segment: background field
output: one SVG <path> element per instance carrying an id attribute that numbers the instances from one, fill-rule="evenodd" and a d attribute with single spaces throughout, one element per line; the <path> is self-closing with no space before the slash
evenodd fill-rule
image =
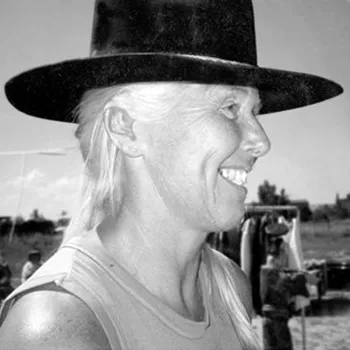
<path id="1" fill-rule="evenodd" d="M 315 304 L 313 303 L 311 307 L 307 312 L 305 319 L 305 336 L 306 350 L 350 350 L 350 339 L 349 335 L 350 327 L 350 292 L 344 291 L 333 291 L 328 293 L 320 303 Z M 288 322 L 292 333 L 293 339 L 294 350 L 303 350 L 302 329 L 302 317 L 294 317 Z M 261 338 L 261 317 L 256 317 L 253 321 L 254 327 Z"/>
<path id="2" fill-rule="evenodd" d="M 350 219 L 332 221 L 328 223 L 324 222 L 307 222 L 301 224 L 301 235 L 304 257 L 306 259 L 350 259 Z M 33 248 L 39 248 L 43 253 L 44 260 L 51 256 L 58 247 L 63 235 L 47 236 L 37 233 L 30 236 L 15 237 L 10 245 L 7 237 L 0 238 L 0 249 L 4 250 L 14 275 L 14 284 L 18 285 L 21 268 L 25 261 L 29 250 Z"/>
<path id="3" fill-rule="evenodd" d="M 306 259 L 332 259 L 337 258 L 346 259 L 350 259 L 350 219 L 340 220 L 330 221 L 329 223 L 323 222 L 315 223 L 311 222 L 301 223 L 301 234 L 304 257 Z"/>

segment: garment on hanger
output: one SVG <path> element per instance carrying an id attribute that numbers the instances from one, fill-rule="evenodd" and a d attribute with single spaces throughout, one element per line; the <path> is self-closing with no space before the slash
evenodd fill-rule
<path id="1" fill-rule="evenodd" d="M 304 270 L 304 262 L 301 242 L 300 231 L 300 220 L 297 218 L 293 218 L 291 228 L 287 234 L 283 237 L 284 241 L 288 244 L 289 249 L 288 262 L 288 268 L 294 270 Z"/>
<path id="2" fill-rule="evenodd" d="M 285 242 L 285 244 L 288 248 L 288 269 L 300 271 L 304 270 L 304 262 L 302 248 L 300 230 L 300 220 L 298 217 L 292 219 L 289 232 L 283 237 Z M 298 295 L 294 297 L 294 307 L 296 311 L 309 305 L 310 305 L 310 301 L 307 295 Z M 306 288 L 310 288 L 310 286 L 306 285 Z"/>
<path id="3" fill-rule="evenodd" d="M 260 291 L 259 293 L 260 287 L 260 270 L 265 253 L 261 247 L 261 241 L 264 237 L 264 233 L 260 231 L 265 229 L 262 226 L 264 223 L 261 218 L 257 217 L 256 220 L 256 224 L 252 242 L 252 262 L 250 280 L 252 288 L 252 292 L 253 306 L 255 313 L 261 315 L 262 303 L 261 304 Z"/>
<path id="4" fill-rule="evenodd" d="M 247 276 L 250 280 L 252 270 L 253 252 L 252 248 L 253 239 L 256 229 L 256 219 L 252 218 L 248 218 L 244 223 L 242 227 L 242 235 L 240 247 L 240 266 L 243 271 Z"/>

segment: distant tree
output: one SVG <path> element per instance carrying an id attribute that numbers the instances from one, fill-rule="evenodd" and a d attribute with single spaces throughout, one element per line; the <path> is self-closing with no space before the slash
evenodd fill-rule
<path id="1" fill-rule="evenodd" d="M 68 226 L 70 222 L 70 218 L 68 216 L 68 212 L 64 210 L 61 211 L 61 215 L 60 217 L 57 221 L 56 226 L 57 226 L 60 227 L 58 226 L 66 227 Z"/>
<path id="2" fill-rule="evenodd" d="M 44 216 L 40 213 L 38 209 L 33 209 L 33 210 L 29 217 L 30 217 L 30 220 L 37 221 L 41 221 L 45 220 Z"/>
<path id="3" fill-rule="evenodd" d="M 278 198 L 278 204 L 281 205 L 286 205 L 290 203 L 290 201 L 289 197 L 286 193 L 285 187 L 280 190 L 280 194 Z"/>
<path id="4" fill-rule="evenodd" d="M 304 222 L 311 220 L 313 215 L 312 211 L 311 211 L 309 202 L 307 200 L 301 199 L 303 200 L 296 200 L 290 201 L 289 205 L 290 204 L 294 206 L 298 207 L 300 215 L 300 219 L 303 223 Z"/>
<path id="5" fill-rule="evenodd" d="M 334 214 L 334 212 L 330 205 L 320 205 L 314 209 L 312 216 L 313 221 L 322 222 L 322 221 L 325 222 L 329 223 L 331 218 Z"/>
<path id="6" fill-rule="evenodd" d="M 335 204 L 336 205 L 340 205 L 341 202 L 340 199 L 339 193 L 336 193 Z"/>
<path id="7" fill-rule="evenodd" d="M 277 200 L 278 196 L 276 192 L 276 186 L 271 184 L 266 180 L 258 188 L 258 196 L 260 204 L 269 205 L 273 205 L 277 204 Z"/>
<path id="8" fill-rule="evenodd" d="M 25 220 L 21 215 L 17 215 L 15 218 L 15 221 L 16 225 L 20 225 L 24 223 L 25 221 Z"/>
<path id="9" fill-rule="evenodd" d="M 0 236 L 4 236 L 8 234 L 12 229 L 13 224 L 12 220 L 10 216 L 0 216 Z"/>
<path id="10" fill-rule="evenodd" d="M 24 235 L 29 235 L 35 233 L 49 234 L 53 234 L 55 229 L 54 222 L 50 220 L 42 219 L 38 220 L 30 219 L 26 221 L 23 224 L 18 226 L 18 234 L 19 236 Z"/>
<path id="11" fill-rule="evenodd" d="M 333 208 L 334 210 L 334 216 L 339 219 L 343 219 L 349 217 L 350 215 L 350 209 L 349 211 L 350 203 L 350 194 L 348 194 L 346 198 L 343 200 L 341 200 L 339 194 L 337 193 L 336 195 L 335 204 Z M 348 204 L 348 206 L 345 205 L 346 201 Z"/>
<path id="12" fill-rule="evenodd" d="M 270 184 L 269 181 L 265 180 L 258 188 L 258 193 L 259 203 L 265 205 L 286 205 L 290 203 L 290 201 L 289 197 L 286 192 L 285 188 L 282 188 L 278 194 L 276 185 Z"/>

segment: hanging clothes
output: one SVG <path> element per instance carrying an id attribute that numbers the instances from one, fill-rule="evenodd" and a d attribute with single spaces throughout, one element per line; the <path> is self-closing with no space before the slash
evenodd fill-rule
<path id="1" fill-rule="evenodd" d="M 264 240 L 264 227 L 266 226 L 264 222 L 261 218 L 257 217 L 256 219 L 256 224 L 252 242 L 252 260 L 250 280 L 252 288 L 253 307 L 256 314 L 261 315 L 261 311 L 262 305 L 259 291 L 260 289 L 260 270 L 263 263 L 265 254 L 263 250 L 261 245 L 261 241 Z"/>
<path id="2" fill-rule="evenodd" d="M 283 237 L 285 242 L 288 244 L 289 249 L 288 264 L 288 268 L 294 270 L 304 270 L 304 262 L 302 248 L 300 230 L 300 222 L 299 218 L 293 218 L 291 228 L 287 234 Z"/>
<path id="3" fill-rule="evenodd" d="M 227 256 L 237 264 L 241 266 L 241 252 L 242 230 L 238 227 L 236 227 L 226 232 L 227 234 L 227 248 L 225 252 L 226 257 Z"/>
<path id="4" fill-rule="evenodd" d="M 253 241 L 254 234 L 256 230 L 256 219 L 252 218 L 248 218 L 244 223 L 241 231 L 242 233 L 240 248 L 240 266 L 243 271 L 250 280 L 252 271 L 253 253 L 252 245 Z"/>
<path id="5" fill-rule="evenodd" d="M 293 218 L 291 223 L 289 232 L 283 237 L 285 244 L 288 248 L 288 268 L 292 270 L 296 270 L 300 271 L 304 270 L 304 260 L 303 256 L 301 240 L 300 223 L 300 218 Z M 310 298 L 302 295 L 295 296 L 294 305 L 295 310 L 299 310 L 306 307 L 306 306 L 310 305 Z M 311 286 L 307 285 L 307 288 L 311 289 Z"/>

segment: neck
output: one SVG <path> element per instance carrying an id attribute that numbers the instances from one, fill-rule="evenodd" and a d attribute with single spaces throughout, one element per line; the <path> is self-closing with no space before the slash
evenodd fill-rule
<path id="1" fill-rule="evenodd" d="M 104 244 L 111 255 L 115 257 L 124 268 L 137 279 L 151 292 L 176 311 L 186 317 L 197 319 L 201 318 L 203 313 L 201 301 L 198 275 L 201 258 L 201 250 L 206 236 L 201 232 L 194 232 L 178 221 L 174 222 L 169 215 L 163 215 L 148 205 L 141 210 L 130 210 L 126 204 L 121 209 L 117 219 L 108 218 L 99 226 L 98 231 Z"/>

